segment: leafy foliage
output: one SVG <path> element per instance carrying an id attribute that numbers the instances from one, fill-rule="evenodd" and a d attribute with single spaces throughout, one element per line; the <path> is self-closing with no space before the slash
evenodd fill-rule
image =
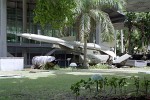
<path id="1" fill-rule="evenodd" d="M 35 23 L 40 23 L 43 28 L 46 24 L 49 24 L 53 26 L 55 28 L 59 28 L 64 26 L 65 25 L 71 24 L 73 21 L 74 12 L 73 10 L 76 6 L 76 4 L 74 0 L 36 0 L 36 7 L 34 11 L 35 15 L 34 20 Z"/>
<path id="2" fill-rule="evenodd" d="M 127 12 L 126 14 L 127 18 L 126 16 L 125 27 L 129 28 L 128 29 L 128 36 L 126 40 L 128 40 L 128 46 L 130 54 L 132 51 L 133 53 L 133 48 L 135 47 L 139 47 L 137 48 L 142 50 L 141 51 L 145 52 L 146 50 L 145 51 L 145 46 L 147 46 L 150 42 L 149 40 L 150 36 L 149 31 L 150 33 L 150 13 L 148 12 L 134 13 L 136 12 Z M 131 42 L 134 42 L 135 44 L 136 45 L 131 44 Z M 135 30 L 137 31 L 132 31 Z M 134 35 L 135 34 L 137 35 Z M 132 40 L 131 39 L 132 37 Z M 140 40 L 142 41 L 139 41 Z"/>
<path id="3" fill-rule="evenodd" d="M 150 85 L 150 80 L 149 80 L 144 77 L 144 82 L 143 80 L 142 86 L 144 86 L 146 96 L 147 94 L 148 96 L 148 92 Z"/>
<path id="4" fill-rule="evenodd" d="M 143 43 L 142 46 L 147 45 L 148 45 L 148 44 L 150 41 L 149 40 L 150 36 L 149 31 L 150 33 L 150 13 L 148 12 L 144 13 L 146 12 L 141 12 L 143 13 L 137 13 L 137 19 L 135 25 L 135 27 L 139 30 L 141 34 L 140 33 L 140 38 L 142 41 L 141 42 Z"/>
<path id="5" fill-rule="evenodd" d="M 97 25 L 99 24 L 102 25 L 102 31 L 99 33 L 97 34 L 101 34 L 102 41 L 105 42 L 110 42 L 114 40 L 114 28 L 108 14 L 105 11 L 104 13 L 104 9 L 108 9 L 109 7 L 109 9 L 113 8 L 117 9 L 116 11 L 118 10 L 117 5 L 117 4 L 121 4 L 119 0 L 76 0 L 78 1 L 77 5 L 76 10 L 77 13 L 75 18 L 78 20 L 79 20 L 79 28 L 80 38 L 81 42 L 84 42 L 84 64 L 82 64 L 86 67 L 84 68 L 87 68 L 86 53 L 87 53 L 86 48 L 87 40 L 88 40 L 90 35 L 89 35 L 91 31 L 92 22 L 92 18 Z"/>
<path id="6" fill-rule="evenodd" d="M 87 86 L 90 90 L 91 92 L 92 88 L 96 88 L 96 91 L 92 91 L 96 93 L 95 97 L 96 96 L 98 96 L 103 97 L 113 95 L 113 96 L 115 95 L 120 97 L 123 96 L 128 96 L 128 94 L 136 93 L 136 96 L 138 96 L 142 94 L 142 93 L 146 95 L 148 95 L 150 91 L 148 90 L 150 85 L 150 80 L 149 80 L 145 78 L 144 78 L 143 82 L 139 77 L 133 76 L 130 78 L 123 78 L 125 77 L 121 78 L 114 77 L 108 78 L 106 77 L 102 80 L 93 80 L 89 78 L 89 80 L 86 80 L 88 81 L 82 79 L 82 80 L 76 83 L 71 86 L 71 91 L 72 89 L 73 93 L 78 94 L 77 96 L 79 96 L 81 92 L 79 88 L 84 87 L 85 91 L 87 88 Z M 133 92 L 132 89 L 127 91 L 125 90 L 128 85 L 130 79 L 130 82 L 132 79 L 132 83 L 129 84 L 132 84 L 134 89 L 133 88 Z M 142 91 L 143 89 L 139 87 L 144 86 L 144 91 Z M 100 88 L 98 91 L 97 86 L 101 87 Z M 76 87 L 78 87 L 78 91 L 76 91 Z M 96 84 L 96 87 L 92 86 L 95 84 Z M 109 86 L 111 89 L 108 88 Z M 106 90 L 107 87 L 107 91 Z"/>
<path id="7" fill-rule="evenodd" d="M 127 12 L 126 14 L 125 27 L 129 28 L 128 29 L 128 33 L 129 31 L 128 35 L 128 52 L 131 53 L 131 47 L 133 46 L 129 45 L 130 43 L 131 45 L 131 35 L 133 31 L 133 27 L 136 19 L 136 14 L 133 12 Z"/>

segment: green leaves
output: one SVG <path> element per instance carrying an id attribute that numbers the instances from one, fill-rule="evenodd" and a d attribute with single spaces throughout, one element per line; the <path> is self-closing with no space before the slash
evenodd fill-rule
<path id="1" fill-rule="evenodd" d="M 150 33 L 149 35 L 150 31 L 150 13 L 148 12 L 134 13 L 136 12 L 128 12 L 126 13 L 125 28 L 126 26 L 129 30 L 129 36 L 130 42 L 132 37 L 132 42 L 135 37 L 135 36 L 132 35 L 133 29 L 138 31 L 138 36 L 139 36 L 137 40 L 141 40 L 140 42 L 138 41 L 138 44 L 136 41 L 137 45 L 135 46 L 141 49 L 144 49 L 144 46 L 147 46 L 149 43 Z M 135 35 L 135 32 L 134 33 Z"/>
<path id="2" fill-rule="evenodd" d="M 73 21 L 73 17 L 74 13 L 73 10 L 76 6 L 76 4 L 74 0 L 36 0 L 36 7 L 34 11 L 35 16 L 34 18 L 34 22 L 36 23 L 40 23 L 43 28 L 46 24 L 49 24 L 53 26 L 55 28 L 59 28 L 64 26 L 65 25 L 71 24 Z"/>
<path id="3" fill-rule="evenodd" d="M 134 12 L 127 12 L 126 14 L 125 27 L 126 27 L 130 28 L 128 29 L 131 30 L 131 27 L 132 29 L 137 16 L 136 15 Z"/>
<path id="4" fill-rule="evenodd" d="M 122 77 L 124 78 L 112 77 L 108 78 L 106 77 L 100 80 L 94 80 L 91 78 L 90 77 L 87 81 L 85 80 L 81 80 L 78 82 L 74 84 L 73 83 L 73 87 L 72 89 L 73 93 L 77 94 L 78 95 L 84 91 L 85 92 L 86 92 L 85 90 L 89 89 L 90 91 L 90 93 L 97 93 L 95 94 L 99 97 L 104 97 L 109 95 L 109 96 L 113 95 L 112 96 L 116 95 L 115 96 L 123 97 L 121 96 L 128 96 L 126 95 L 136 93 L 136 96 L 138 96 L 142 94 L 147 95 L 149 95 L 149 92 L 150 80 L 149 80 L 144 77 L 144 80 L 141 79 L 141 78 L 134 76 L 133 76 L 129 78 L 126 78 Z M 81 92 L 79 88 L 82 88 L 82 92 Z M 75 93 L 74 91 L 75 89 Z M 142 88 L 143 87 L 145 88 Z"/>
<path id="5" fill-rule="evenodd" d="M 80 83 L 82 83 L 82 81 L 81 81 L 79 82 L 78 82 L 74 84 L 72 84 L 70 89 L 72 90 L 75 95 L 76 93 L 76 96 L 79 96 L 80 94 L 80 86 L 81 88 Z"/>
<path id="6" fill-rule="evenodd" d="M 142 86 L 143 86 L 145 90 L 145 94 L 148 95 L 148 92 L 150 84 L 150 80 L 147 80 L 144 76 L 144 82 L 143 80 Z"/>

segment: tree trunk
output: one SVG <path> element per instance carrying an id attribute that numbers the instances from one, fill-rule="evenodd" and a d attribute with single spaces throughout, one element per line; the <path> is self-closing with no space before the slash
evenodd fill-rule
<path id="1" fill-rule="evenodd" d="M 87 54 L 87 38 L 84 38 L 84 57 L 83 68 L 88 69 Z"/>
<path id="2" fill-rule="evenodd" d="M 128 42 L 128 53 L 131 54 L 131 42 L 130 44 L 131 40 L 131 31 L 132 33 L 131 28 L 129 28 L 129 34 L 128 39 L 129 37 Z"/>
<path id="3" fill-rule="evenodd" d="M 145 51 L 144 52 L 145 47 L 144 49 L 145 46 L 144 39 L 145 38 L 144 27 L 142 24 L 141 27 L 142 38 L 141 43 L 142 41 L 142 48 L 144 53 Z"/>

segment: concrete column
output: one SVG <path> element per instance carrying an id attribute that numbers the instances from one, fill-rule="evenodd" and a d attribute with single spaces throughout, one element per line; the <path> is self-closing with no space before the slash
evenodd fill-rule
<path id="1" fill-rule="evenodd" d="M 117 51 L 117 31 L 116 29 L 114 34 L 115 40 L 115 47 L 113 48 L 115 48 L 114 52 L 117 56 L 116 49 Z"/>
<path id="2" fill-rule="evenodd" d="M 124 49 L 123 38 L 123 30 L 121 30 L 121 53 L 124 53 Z"/>
<path id="3" fill-rule="evenodd" d="M 24 58 L 24 64 L 27 65 L 27 54 L 26 47 L 24 50 L 23 48 L 22 55 Z"/>
<path id="4" fill-rule="evenodd" d="M 36 34 L 38 33 L 37 28 L 38 30 L 37 25 L 34 25 L 34 29 L 33 33 Z"/>
<path id="5" fill-rule="evenodd" d="M 98 22 L 96 24 L 96 44 L 99 44 L 100 46 L 101 40 L 101 24 L 102 23 Z"/>
<path id="6" fill-rule="evenodd" d="M 7 7 L 6 9 L 7 5 L 6 7 L 7 3 L 7 0 L 0 0 L 0 57 L 7 57 L 7 35 L 6 31 L 7 19 Z"/>
<path id="7" fill-rule="evenodd" d="M 38 29 L 38 32 L 36 34 L 38 33 L 38 35 L 41 35 L 41 30 Z"/>
<path id="8" fill-rule="evenodd" d="M 23 33 L 26 33 L 27 31 L 27 0 L 22 0 L 23 4 L 22 2 L 23 12 Z M 27 52 L 25 48 L 22 52 L 22 56 L 24 57 L 24 64 L 27 65 Z M 23 41 L 26 41 L 26 39 L 23 39 Z"/>
<path id="9" fill-rule="evenodd" d="M 27 0 L 22 0 L 23 2 L 23 32 L 27 32 Z"/>

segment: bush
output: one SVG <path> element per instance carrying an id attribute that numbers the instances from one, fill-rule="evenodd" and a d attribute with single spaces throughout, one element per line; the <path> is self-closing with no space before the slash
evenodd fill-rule
<path id="1" fill-rule="evenodd" d="M 135 98 L 137 100 L 142 97 L 146 98 L 143 100 L 148 100 L 150 99 L 146 99 L 149 94 L 150 96 L 149 86 L 150 88 L 150 80 L 144 78 L 144 80 L 142 80 L 138 77 L 133 76 L 133 77 L 126 79 L 128 78 L 120 78 L 114 77 L 110 78 L 104 77 L 106 78 L 102 78 L 99 80 L 95 80 L 95 77 L 94 80 L 92 75 L 92 77 L 87 80 L 87 81 L 82 79 L 82 80 L 76 83 L 71 86 L 71 90 L 72 90 L 75 95 L 76 93 L 76 98 L 82 93 L 81 90 L 85 92 L 86 92 L 87 88 L 88 89 L 93 92 L 89 92 L 94 94 L 95 95 L 89 94 L 92 95 L 89 99 L 96 98 L 96 100 L 102 100 L 107 98 L 107 99 L 111 100 L 115 98 L 118 100 L 126 100 L 128 98 Z"/>
<path id="2" fill-rule="evenodd" d="M 93 69 L 109 69 L 111 67 L 108 65 L 102 64 L 99 64 L 91 66 L 88 68 Z"/>
<path id="3" fill-rule="evenodd" d="M 45 66 L 44 64 L 42 69 L 48 70 L 53 69 L 54 70 L 58 70 L 60 67 L 57 65 L 53 63 L 46 63 Z"/>

